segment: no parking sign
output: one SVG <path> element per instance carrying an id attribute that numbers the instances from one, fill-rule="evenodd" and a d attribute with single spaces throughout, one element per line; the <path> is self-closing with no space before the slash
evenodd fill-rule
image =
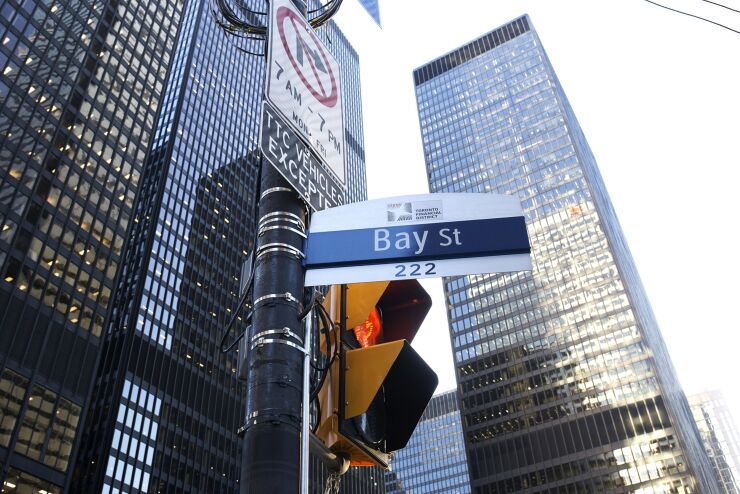
<path id="1" fill-rule="evenodd" d="M 289 0 L 275 0 L 270 2 L 271 6 L 266 94 L 268 100 L 328 168 L 342 186 L 346 186 L 344 129 L 339 65 L 323 44 L 305 19 Z"/>

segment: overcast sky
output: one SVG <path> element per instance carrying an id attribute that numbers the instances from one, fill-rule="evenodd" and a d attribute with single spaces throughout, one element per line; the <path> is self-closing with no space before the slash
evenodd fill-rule
<path id="1" fill-rule="evenodd" d="M 642 0 L 599 1 L 505 0 L 488 1 L 380 0 L 382 30 L 377 28 L 355 0 L 345 0 L 336 19 L 360 55 L 369 198 L 428 192 L 412 78 L 413 69 L 528 12 L 569 99 L 596 158 L 680 378 L 687 393 L 716 387 L 724 392 L 740 425 L 740 321 L 740 264 L 738 188 L 740 184 L 740 35 L 715 25 L 665 10 Z M 454 388 L 455 381 L 440 279 L 424 281 L 436 304 L 413 344 L 440 375 L 440 391 Z M 699 0 L 669 0 L 663 4 L 710 18 L 740 32 L 740 14 Z M 722 0 L 726 5 L 740 10 L 740 0 Z"/>

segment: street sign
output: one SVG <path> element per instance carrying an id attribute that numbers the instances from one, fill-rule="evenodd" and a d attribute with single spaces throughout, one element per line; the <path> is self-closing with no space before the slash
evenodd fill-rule
<path id="1" fill-rule="evenodd" d="M 344 129 L 339 65 L 323 44 L 305 19 L 290 0 L 272 0 L 271 5 L 266 92 L 267 99 L 328 167 L 342 186 L 346 187 Z"/>
<path id="2" fill-rule="evenodd" d="M 518 198 L 503 195 L 485 194 L 442 193 L 388 198 L 351 204 L 316 213 L 312 217 L 305 248 L 306 286 L 375 281 L 531 270 L 530 247 L 523 213 Z"/>
<path id="3" fill-rule="evenodd" d="M 344 189 L 332 174 L 328 173 L 316 157 L 279 114 L 266 101 L 263 105 L 260 148 L 263 155 L 293 187 L 306 203 L 316 212 L 324 209 L 341 205 L 345 203 L 345 194 Z"/>

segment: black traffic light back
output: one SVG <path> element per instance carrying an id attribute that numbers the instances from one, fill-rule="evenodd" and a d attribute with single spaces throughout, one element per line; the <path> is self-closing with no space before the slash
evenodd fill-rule
<path id="1" fill-rule="evenodd" d="M 376 305 L 381 315 L 383 330 L 378 343 L 382 343 L 400 340 L 412 341 L 430 309 L 432 304 L 431 298 L 417 280 L 400 280 L 389 283 Z"/>
<path id="2" fill-rule="evenodd" d="M 384 427 L 383 441 L 374 448 L 386 454 L 405 447 L 422 415 L 438 384 L 438 376 L 406 341 L 389 342 L 396 348 L 397 354 L 388 368 L 380 387 L 367 408 L 359 417 L 364 417 L 365 427 L 373 431 Z M 340 407 L 345 420 L 340 422 L 340 432 L 348 438 L 362 440 L 369 435 L 358 426 L 356 417 L 347 412 L 348 406 Z M 363 352 L 365 348 L 347 352 Z M 357 365 L 357 361 L 349 358 L 353 365 Z M 348 384 L 352 385 L 356 382 L 352 378 Z M 374 365 L 371 360 L 365 365 Z"/>

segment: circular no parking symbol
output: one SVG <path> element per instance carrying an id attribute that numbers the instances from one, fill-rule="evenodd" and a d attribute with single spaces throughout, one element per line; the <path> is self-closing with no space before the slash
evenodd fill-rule
<path id="1" fill-rule="evenodd" d="M 305 29 L 305 21 L 294 11 L 286 7 L 280 7 L 277 11 L 277 25 L 280 38 L 284 49 L 293 67 L 303 83 L 313 96 L 323 105 L 330 108 L 336 105 L 338 98 L 338 91 L 336 79 L 323 46 L 311 29 Z"/>

